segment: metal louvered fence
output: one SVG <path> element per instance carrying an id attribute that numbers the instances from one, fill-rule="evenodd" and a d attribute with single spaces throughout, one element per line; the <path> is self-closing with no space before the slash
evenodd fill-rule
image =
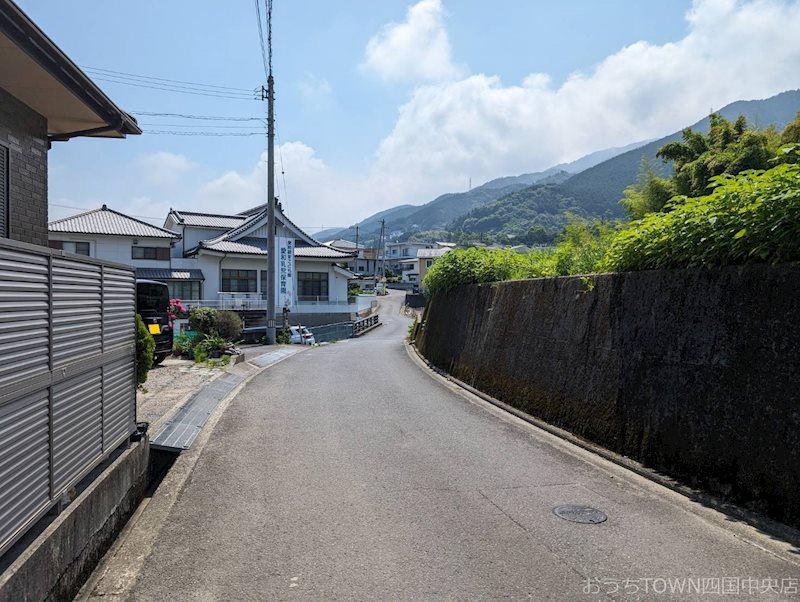
<path id="1" fill-rule="evenodd" d="M 4 553 L 29 527 L 60 500 L 63 494 L 77 483 L 135 431 L 135 276 L 132 268 L 0 238 L 0 554 Z"/>

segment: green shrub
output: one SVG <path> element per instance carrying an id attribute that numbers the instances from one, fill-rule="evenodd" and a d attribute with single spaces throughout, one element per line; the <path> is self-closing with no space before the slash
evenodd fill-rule
<path id="1" fill-rule="evenodd" d="M 559 275 L 576 275 L 593 273 L 597 271 L 598 265 L 604 257 L 609 246 L 615 234 L 614 228 L 609 224 L 597 221 L 591 224 L 573 217 L 569 221 L 559 240 L 553 256 L 554 264 L 554 274 Z"/>
<path id="2" fill-rule="evenodd" d="M 522 256 L 513 251 L 501 250 L 492 250 L 484 248 L 469 248 L 462 250 L 456 249 L 442 256 L 429 269 L 422 283 L 426 295 L 433 295 L 441 291 L 445 291 L 463 284 L 484 283 L 511 279 L 519 276 L 523 261 Z"/>
<path id="3" fill-rule="evenodd" d="M 276 340 L 276 344 L 291 344 L 291 333 L 289 327 L 284 327 L 277 333 Z"/>
<path id="4" fill-rule="evenodd" d="M 217 314 L 217 310 L 207 307 L 193 307 L 189 313 L 189 325 L 192 330 L 208 335 L 213 334 L 215 320 Z"/>
<path id="5" fill-rule="evenodd" d="M 140 315 L 136 314 L 135 320 L 136 326 L 136 371 L 137 385 L 142 385 L 147 379 L 148 372 L 152 366 L 155 348 L 155 342 L 144 323 Z"/>
<path id="6" fill-rule="evenodd" d="M 588 223 L 571 215 L 556 249 L 535 249 L 522 255 L 510 250 L 478 248 L 451 251 L 436 261 L 427 272 L 423 285 L 426 295 L 432 295 L 440 291 L 445 291 L 459 285 L 562 275 L 585 274 L 595 272 L 615 233 L 614 226 L 603 222 Z"/>
<path id="7" fill-rule="evenodd" d="M 214 318 L 212 331 L 227 341 L 233 342 L 239 340 L 241 335 L 243 326 L 242 321 L 238 314 L 232 311 L 219 311 Z"/>
<path id="8" fill-rule="evenodd" d="M 800 260 L 800 164 L 783 164 L 766 171 L 748 171 L 735 176 L 720 176 L 712 180 L 713 191 L 708 195 L 696 198 L 675 197 L 668 205 L 666 213 L 654 213 L 631 223 L 617 233 L 600 267 L 605 269 L 619 271 L 725 265 L 752 262 L 782 262 Z"/>
<path id="9" fill-rule="evenodd" d="M 195 351 L 200 350 L 209 354 L 215 351 L 220 351 L 224 350 L 227 343 L 225 339 L 217 335 L 204 337 L 195 347 Z"/>
<path id="10" fill-rule="evenodd" d="M 181 332 L 178 336 L 174 338 L 173 345 L 173 354 L 179 356 L 187 353 L 192 347 L 193 339 L 185 332 Z"/>

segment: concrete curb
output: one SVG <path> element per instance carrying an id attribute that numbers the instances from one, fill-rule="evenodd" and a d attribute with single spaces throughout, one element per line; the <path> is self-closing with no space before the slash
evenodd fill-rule
<path id="1" fill-rule="evenodd" d="M 435 366 L 420 353 L 413 341 L 405 340 L 408 356 L 434 379 L 441 379 L 493 406 L 508 413 L 562 441 L 586 451 L 665 488 L 710 511 L 721 514 L 728 518 L 722 520 L 695 509 L 694 513 L 710 519 L 717 524 L 726 523 L 724 527 L 753 544 L 800 567 L 800 531 L 768 518 L 724 501 L 703 492 L 691 488 L 667 476 L 650 469 L 635 461 L 606 449 L 534 417 L 487 394 L 456 378 Z M 747 529 L 733 529 L 730 517 L 740 521 Z M 775 545 L 775 538 L 796 549 L 790 550 L 779 544 Z"/>
<path id="2" fill-rule="evenodd" d="M 127 598 L 171 511 L 201 455 L 203 450 L 220 419 L 229 405 L 249 382 L 264 371 L 289 358 L 303 352 L 304 348 L 262 368 L 246 362 L 255 369 L 218 404 L 190 449 L 181 453 L 152 497 L 144 501 L 131 518 L 115 542 L 76 596 L 75 601 L 97 600 L 101 599 L 105 602 L 121 602 Z M 114 576 L 114 581 L 107 577 Z"/>

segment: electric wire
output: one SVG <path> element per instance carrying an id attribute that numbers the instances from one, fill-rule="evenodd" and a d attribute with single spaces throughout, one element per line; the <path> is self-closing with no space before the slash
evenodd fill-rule
<path id="1" fill-rule="evenodd" d="M 140 126 L 155 127 L 168 127 L 191 128 L 213 128 L 236 129 L 252 129 L 254 125 L 224 125 L 202 124 L 193 124 L 171 123 L 139 123 Z"/>
<path id="2" fill-rule="evenodd" d="M 48 206 L 55 207 L 71 209 L 75 210 L 88 211 L 99 209 L 99 207 L 82 207 L 62 204 L 56 203 L 48 203 Z M 128 214 L 129 216 L 141 219 L 154 220 L 159 221 L 163 219 L 159 217 L 138 215 L 132 214 Z"/>
<path id="3" fill-rule="evenodd" d="M 127 78 L 134 78 L 146 80 L 153 80 L 175 84 L 186 84 L 196 87 L 211 88 L 215 88 L 223 90 L 251 93 L 251 89 L 240 88 L 195 82 L 142 75 L 106 69 L 87 66 L 83 66 L 83 70 L 102 72 L 116 76 L 124 76 Z"/>
<path id="4" fill-rule="evenodd" d="M 260 0 L 255 0 L 255 4 L 258 27 L 259 33 L 260 47 L 265 74 L 268 77 L 269 70 L 264 38 L 262 19 L 260 7 Z"/>
<path id="5" fill-rule="evenodd" d="M 135 115 L 158 117 L 172 117 L 185 119 L 202 120 L 233 121 L 256 121 L 265 122 L 265 119 L 260 117 L 233 117 L 201 115 L 174 113 L 170 113 L 143 111 L 130 111 Z"/>
<path id="6" fill-rule="evenodd" d="M 121 84 L 141 88 L 145 88 L 163 91 L 185 94 L 218 98 L 224 99 L 243 100 L 259 100 L 254 91 L 252 96 L 236 96 L 213 92 L 202 92 L 191 90 L 185 90 L 153 86 L 140 83 L 129 82 L 100 77 L 94 77 L 93 80 Z"/>
<path id="7" fill-rule="evenodd" d="M 179 84 L 170 84 L 146 80 L 141 80 L 108 74 L 97 74 L 89 73 L 97 79 L 106 78 L 104 81 L 112 81 L 119 83 L 130 85 L 147 85 L 166 90 L 184 90 L 227 96 L 235 96 L 250 97 L 255 94 L 255 90 L 244 90 L 240 92 L 233 92 L 193 86 L 187 86 Z"/>
<path id="8" fill-rule="evenodd" d="M 237 137 L 258 136 L 262 136 L 266 133 L 264 131 L 246 132 L 231 132 L 193 131 L 161 130 L 144 130 L 143 133 L 149 135 L 165 135 L 188 136 L 224 137 L 222 136 Z"/>

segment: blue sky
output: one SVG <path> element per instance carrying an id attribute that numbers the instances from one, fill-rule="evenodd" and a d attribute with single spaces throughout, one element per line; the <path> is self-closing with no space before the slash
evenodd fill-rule
<path id="1" fill-rule="evenodd" d="M 293 220 L 312 231 L 319 226 L 346 226 L 377 211 L 404 202 L 421 203 L 447 192 L 496 177 L 536 170 L 604 148 L 662 135 L 700 118 L 707 110 L 741 98 L 761 98 L 800 85 L 800 8 L 794 0 L 628 0 L 543 2 L 450 0 L 346 0 L 342 2 L 275 0 L 274 47 L 279 145 L 279 192 Z M 18 0 L 22 8 L 81 66 L 244 89 L 257 88 L 264 78 L 253 2 L 182 1 L 125 3 L 93 0 L 54 3 L 50 0 Z M 263 137 L 208 137 L 147 134 L 125 140 L 78 140 L 55 144 L 50 154 L 51 218 L 76 213 L 68 207 L 95 207 L 104 202 L 121 211 L 162 220 L 169 207 L 221 212 L 241 210 L 264 200 Z M 251 117 L 263 116 L 264 102 L 185 95 L 100 81 L 96 82 L 127 111 Z M 204 130 L 208 122 L 137 116 L 145 129 Z M 229 122 L 253 128 L 228 131 L 258 131 L 258 122 Z"/>

